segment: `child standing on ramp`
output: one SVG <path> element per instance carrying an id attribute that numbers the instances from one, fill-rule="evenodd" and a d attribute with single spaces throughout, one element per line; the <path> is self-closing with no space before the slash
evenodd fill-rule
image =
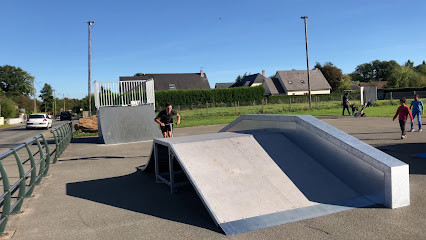
<path id="1" fill-rule="evenodd" d="M 173 116 L 177 116 L 178 120 L 177 119 L 177 124 L 180 124 L 181 117 L 177 112 L 176 110 L 172 109 L 172 106 L 169 102 L 166 106 L 165 110 L 160 111 L 156 118 L 155 117 L 154 121 L 159 124 L 164 138 L 171 137 L 173 136 L 172 132 Z"/>
<path id="2" fill-rule="evenodd" d="M 406 137 L 405 131 L 405 127 L 408 116 L 409 114 L 411 121 L 413 121 L 413 117 L 409 107 L 405 105 L 406 101 L 406 98 L 401 98 L 400 101 L 400 105 L 401 105 L 397 110 L 396 114 L 394 115 L 393 119 L 394 121 L 396 117 L 399 116 L 399 122 L 401 130 L 401 139 L 405 139 Z"/>
<path id="3" fill-rule="evenodd" d="M 410 110 L 412 107 L 412 114 L 414 119 L 417 116 L 418 125 L 419 129 L 418 131 L 421 132 L 422 130 L 422 128 L 421 115 L 424 114 L 424 110 L 423 103 L 420 99 L 419 101 L 419 95 L 415 94 L 417 95 L 414 95 L 414 101 L 412 101 L 410 105 Z M 414 130 L 414 121 L 412 121 L 411 124 L 411 128 L 410 132 L 413 132 Z"/>

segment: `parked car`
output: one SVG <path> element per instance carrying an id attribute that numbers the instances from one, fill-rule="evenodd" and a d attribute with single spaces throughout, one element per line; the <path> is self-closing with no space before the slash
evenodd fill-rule
<path id="1" fill-rule="evenodd" d="M 60 120 L 62 121 L 67 120 L 71 121 L 72 120 L 72 116 L 70 112 L 68 112 L 64 111 L 66 112 L 61 112 L 60 116 Z"/>
<path id="2" fill-rule="evenodd" d="M 36 113 L 30 115 L 26 123 L 26 129 L 37 128 L 43 128 L 47 129 L 52 127 L 52 119 L 50 119 L 48 115 L 43 113 Z"/>
<path id="3" fill-rule="evenodd" d="M 60 119 L 61 115 L 57 114 L 59 115 L 55 115 L 55 120 L 60 120 L 61 118 Z"/>

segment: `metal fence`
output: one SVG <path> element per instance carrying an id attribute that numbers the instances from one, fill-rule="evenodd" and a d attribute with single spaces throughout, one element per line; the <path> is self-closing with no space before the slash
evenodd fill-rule
<path id="1" fill-rule="evenodd" d="M 49 148 L 49 142 L 44 135 L 40 135 L 23 144 L 20 145 L 0 155 L 0 165 L 1 183 L 3 186 L 2 193 L 0 197 L 1 216 L 0 217 L 0 236 L 5 234 L 5 229 L 10 215 L 20 213 L 25 198 L 31 197 L 35 186 L 41 183 L 42 178 L 46 176 L 50 167 L 50 163 L 55 163 L 71 140 L 72 136 L 72 123 L 70 122 L 61 125 L 52 130 L 55 140 L 55 148 L 52 152 Z M 51 162 L 51 159 L 54 154 L 54 160 Z"/>
<path id="2" fill-rule="evenodd" d="M 426 96 L 426 91 L 412 91 L 398 92 L 394 91 L 396 92 L 383 92 L 379 93 L 378 91 L 378 97 L 379 99 L 388 100 L 397 100 L 403 97 L 407 98 L 408 99 L 413 99 L 415 94 L 417 94 L 421 97 L 419 98 L 425 98 Z"/>
<path id="3" fill-rule="evenodd" d="M 100 82 L 94 82 L 94 88 L 95 104 L 96 108 L 107 106 L 134 106 L 146 104 L 155 104 L 154 86 L 154 82 L 153 78 L 148 80 L 126 81 Z"/>

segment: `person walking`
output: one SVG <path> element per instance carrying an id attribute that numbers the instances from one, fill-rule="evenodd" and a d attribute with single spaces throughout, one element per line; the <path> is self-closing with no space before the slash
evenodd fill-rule
<path id="1" fill-rule="evenodd" d="M 407 137 L 405 133 L 405 127 L 408 116 L 410 116 L 411 121 L 413 121 L 413 117 L 409 107 L 405 105 L 406 103 L 406 98 L 401 98 L 400 101 L 400 107 L 398 107 L 397 111 L 394 116 L 393 118 L 393 122 L 398 115 L 399 117 L 399 121 L 401 132 L 401 139 L 405 139 Z"/>
<path id="2" fill-rule="evenodd" d="M 424 108 L 423 103 L 420 99 L 419 101 L 419 95 L 415 94 L 417 95 L 414 95 L 414 100 L 412 101 L 410 105 L 410 109 L 412 110 L 413 120 L 411 123 L 411 128 L 410 132 L 413 132 L 414 130 L 414 118 L 416 118 L 417 116 L 418 126 L 418 131 L 421 132 L 422 130 L 422 126 L 421 115 L 425 114 L 424 113 Z"/>
<path id="3" fill-rule="evenodd" d="M 342 100 L 342 105 L 343 107 L 342 116 L 344 116 L 345 110 L 346 108 L 347 110 L 349 115 L 351 115 L 349 108 L 349 107 L 351 104 L 348 99 L 348 95 L 349 93 L 347 92 L 343 95 Z"/>
<path id="4" fill-rule="evenodd" d="M 172 134 L 172 128 L 173 120 L 173 116 L 177 116 L 178 120 L 177 119 L 177 124 L 180 124 L 181 118 L 181 117 L 177 112 L 177 111 L 173 109 L 171 103 L 167 103 L 165 109 L 161 111 L 160 111 L 156 118 L 155 117 L 154 121 L 159 124 L 164 138 L 170 137 L 174 136 Z"/>

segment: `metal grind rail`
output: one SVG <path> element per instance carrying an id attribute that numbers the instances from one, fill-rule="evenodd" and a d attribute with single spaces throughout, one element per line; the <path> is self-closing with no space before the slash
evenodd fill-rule
<path id="1" fill-rule="evenodd" d="M 3 186 L 3 191 L 0 197 L 0 206 L 1 210 L 0 223 L 0 236 L 5 235 L 5 229 L 10 215 L 20 213 L 25 198 L 31 197 L 34 190 L 35 185 L 39 185 L 43 177 L 47 176 L 50 165 L 50 163 L 55 163 L 72 139 L 72 122 L 60 125 L 51 131 L 55 140 L 55 149 L 51 152 L 49 148 L 49 143 L 45 136 L 41 134 L 34 138 L 0 155 L 0 180 Z M 11 170 L 12 168 L 17 169 L 17 173 Z M 53 155 L 53 162 L 50 161 Z M 13 183 L 10 182 L 18 179 Z"/>

